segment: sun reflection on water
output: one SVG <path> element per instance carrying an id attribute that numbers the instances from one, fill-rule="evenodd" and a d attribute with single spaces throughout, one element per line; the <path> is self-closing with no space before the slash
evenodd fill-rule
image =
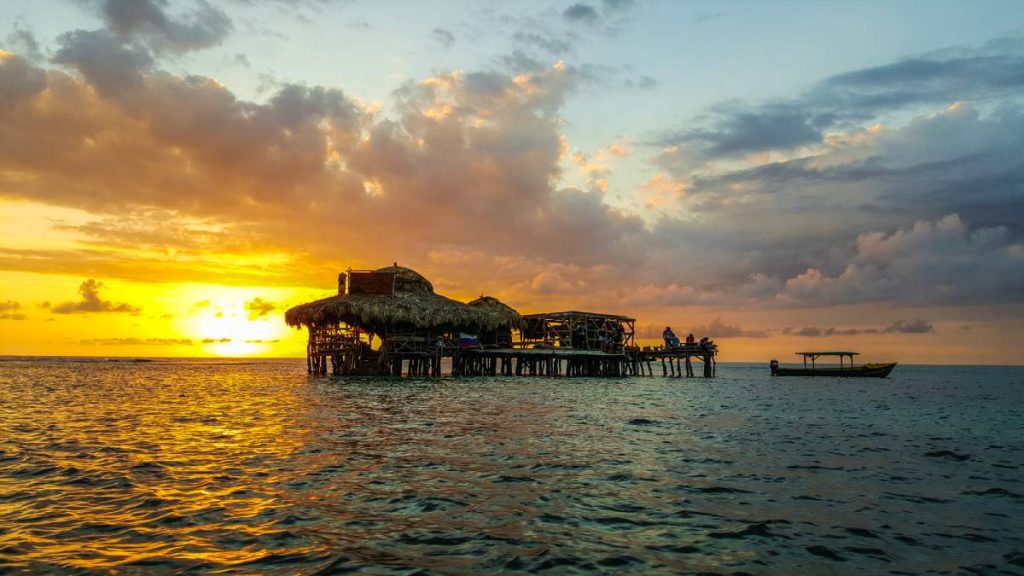
<path id="1" fill-rule="evenodd" d="M 289 536 L 276 522 L 284 509 L 289 457 L 301 449 L 308 431 L 287 417 L 302 409 L 294 395 L 268 393 L 229 366 L 203 368 L 212 375 L 198 382 L 178 365 L 160 366 L 149 364 L 143 368 L 131 366 L 89 366 L 90 378 L 74 378 L 66 366 L 47 367 L 66 373 L 64 381 L 46 378 L 51 384 L 40 398 L 38 386 L 30 390 L 35 373 L 6 389 L 7 395 L 22 392 L 35 399 L 8 424 L 14 434 L 0 444 L 0 457 L 18 459 L 17 482 L 7 475 L 0 476 L 0 519 L 28 527 L 15 533 L 0 533 L 0 548 L 11 546 L 18 551 L 19 565 L 26 568 L 58 562 L 63 567 L 93 570 L 115 566 L 144 567 L 165 558 L 177 569 L 195 563 L 228 566 L 254 562 L 268 555 L 267 542 L 281 541 L 290 554 L 305 554 L 317 546 Z"/>

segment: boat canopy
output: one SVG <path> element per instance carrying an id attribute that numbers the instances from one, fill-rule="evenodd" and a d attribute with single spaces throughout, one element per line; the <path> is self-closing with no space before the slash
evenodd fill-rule
<path id="1" fill-rule="evenodd" d="M 845 357 L 850 357 L 850 366 L 853 367 L 853 356 L 860 354 L 856 352 L 844 351 L 816 351 L 814 352 L 797 352 L 796 355 L 802 355 L 805 367 L 809 358 L 813 369 L 817 359 L 822 356 L 839 356 L 839 363 L 841 367 L 844 365 L 843 361 Z"/>

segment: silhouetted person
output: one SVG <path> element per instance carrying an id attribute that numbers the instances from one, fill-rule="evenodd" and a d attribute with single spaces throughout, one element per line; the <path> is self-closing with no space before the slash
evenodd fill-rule
<path id="1" fill-rule="evenodd" d="M 573 331 L 572 342 L 573 348 L 578 349 L 585 349 L 586 345 L 587 335 L 585 326 L 581 323 L 576 325 Z"/>
<path id="2" fill-rule="evenodd" d="M 666 348 L 673 348 L 679 346 L 679 340 L 670 327 L 666 326 L 665 330 L 663 332 L 663 337 L 665 344 Z"/>

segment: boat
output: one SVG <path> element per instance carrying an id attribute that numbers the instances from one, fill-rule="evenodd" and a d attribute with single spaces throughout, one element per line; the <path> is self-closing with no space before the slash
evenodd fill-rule
<path id="1" fill-rule="evenodd" d="M 770 364 L 772 376 L 819 376 L 842 377 L 874 377 L 883 378 L 888 376 L 897 363 L 870 363 L 854 366 L 854 357 L 860 353 L 847 351 L 816 351 L 812 352 L 799 352 L 795 354 L 803 356 L 803 368 L 785 367 L 780 367 L 777 360 L 772 360 Z M 839 366 L 816 367 L 816 360 L 823 356 L 829 357 L 834 356 L 839 356 Z M 845 358 L 849 358 L 849 365 L 845 363 Z"/>

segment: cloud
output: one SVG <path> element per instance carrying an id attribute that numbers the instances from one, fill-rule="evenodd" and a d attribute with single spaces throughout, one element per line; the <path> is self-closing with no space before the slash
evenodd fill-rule
<path id="1" fill-rule="evenodd" d="M 788 327 L 782 330 L 783 334 L 806 337 L 856 336 L 866 334 L 877 334 L 885 332 L 876 328 L 868 328 L 864 329 L 858 328 L 840 328 L 832 327 L 820 328 L 811 326 L 799 328 Z"/>
<path id="2" fill-rule="evenodd" d="M 1020 302 L 1024 294 L 1024 251 L 1021 243 L 1012 237 L 1008 229 L 1000 227 L 971 230 L 954 213 L 934 222 L 920 221 L 910 229 L 902 229 L 889 234 L 882 232 L 863 233 L 857 238 L 857 253 L 840 273 L 832 276 L 812 267 L 787 281 L 778 298 L 794 303 L 822 305 L 861 302 L 900 302 L 906 304 L 951 304 Z"/>
<path id="3" fill-rule="evenodd" d="M 782 333 L 786 335 L 809 337 L 856 336 L 865 335 L 890 334 L 898 333 L 907 334 L 920 334 L 934 332 L 934 325 L 922 319 L 907 320 L 901 319 L 885 327 L 853 328 L 840 328 L 832 327 L 820 328 L 812 326 L 799 328 L 789 327 L 784 328 Z"/>
<path id="4" fill-rule="evenodd" d="M 544 35 L 534 32 L 525 32 L 519 31 L 514 33 L 512 37 L 513 41 L 519 44 L 540 49 L 549 54 L 555 56 L 562 56 L 572 51 L 572 45 L 568 42 L 560 38 Z"/>
<path id="5" fill-rule="evenodd" d="M 88 279 L 80 285 L 79 292 L 82 298 L 80 301 L 69 301 L 47 307 L 52 313 L 59 314 L 94 313 L 125 313 L 137 315 L 141 308 L 125 303 L 120 303 L 103 300 L 100 296 L 100 291 L 104 288 L 104 284 L 94 279 Z"/>
<path id="6" fill-rule="evenodd" d="M 981 101 L 1016 96 L 1024 85 L 1024 78 L 1018 72 L 1024 64 L 1024 41 L 1014 39 L 991 42 L 981 47 L 941 51 L 881 66 L 861 69 L 825 78 L 800 96 L 761 103 L 730 102 L 712 107 L 698 126 L 665 132 L 655 140 L 663 146 L 692 142 L 700 144 L 700 153 L 707 158 L 725 157 L 771 151 L 788 151 L 804 146 L 821 144 L 826 131 L 866 122 L 878 116 L 904 109 L 917 109 L 925 105 L 946 105 L 958 101 Z"/>
<path id="7" fill-rule="evenodd" d="M 647 75 L 643 75 L 636 79 L 628 78 L 623 81 L 623 86 L 627 88 L 638 88 L 644 90 L 652 89 L 658 86 L 658 81 L 652 77 Z"/>
<path id="8" fill-rule="evenodd" d="M 565 9 L 563 13 L 563 17 L 570 22 L 577 22 L 590 25 L 600 21 L 600 16 L 596 9 L 589 5 L 584 3 L 576 3 Z"/>
<path id="9" fill-rule="evenodd" d="M 7 299 L 6 301 L 0 301 L 0 320 L 23 320 L 27 317 L 23 314 L 17 311 L 21 308 L 21 303 Z"/>
<path id="10" fill-rule="evenodd" d="M 901 319 L 884 329 L 884 333 L 904 333 L 915 334 L 928 333 L 933 331 L 934 326 L 930 323 L 922 319 L 916 319 L 908 321 Z"/>
<path id="11" fill-rule="evenodd" d="M 252 300 L 245 303 L 244 306 L 245 310 L 249 312 L 248 317 L 250 321 L 266 316 L 278 308 L 278 305 L 272 302 L 265 300 L 261 297 L 257 297 Z"/>
<path id="12" fill-rule="evenodd" d="M 28 105 L 46 89 L 48 84 L 46 74 L 41 70 L 22 57 L 0 50 L 0 119 L 5 118 L 20 108 Z"/>
<path id="13" fill-rule="evenodd" d="M 61 227 L 81 239 L 73 249 L 0 248 L 0 268 L 158 281 L 207 281 L 235 284 L 332 285 L 334 269 L 391 262 L 396 256 L 457 290 L 503 291 L 533 306 L 591 297 L 601 307 L 612 294 L 616 305 L 815 307 L 864 302 L 956 306 L 963 302 L 1013 302 L 1020 290 L 1022 168 L 1020 107 L 1010 101 L 978 111 L 967 105 L 944 107 L 895 126 L 855 126 L 815 104 L 804 117 L 793 101 L 719 106 L 706 123 L 675 131 L 692 139 L 657 151 L 655 170 L 643 192 L 618 189 L 609 175 L 621 156 L 610 148 L 584 154 L 575 166 L 562 115 L 563 104 L 597 73 L 591 68 L 526 60 L 513 72 L 440 72 L 400 85 L 386 115 L 350 94 L 320 86 L 281 84 L 264 99 L 248 102 L 214 79 L 162 71 L 143 38 L 131 42 L 106 30 L 63 37 L 58 60 L 70 68 L 46 67 L 12 54 L 0 59 L 0 197 L 89 210 L 96 219 Z M 788 139 L 801 158 L 755 158 L 758 134 L 766 146 Z M 478 253 L 471 268 L 430 258 L 430 254 Z M 915 231 L 918 220 L 933 227 L 954 212 L 961 228 Z M 587 191 L 564 185 L 567 170 L 588 179 Z M 882 263 L 864 238 L 891 248 L 892 259 Z M 630 163 L 643 163 L 644 147 L 634 144 Z M 358 254 L 339 252 L 338 246 L 360 246 Z M 762 125 L 765 119 L 777 119 L 786 129 Z M 949 270 L 967 279 L 951 285 Z"/>
<path id="14" fill-rule="evenodd" d="M 783 329 L 783 334 L 808 337 L 817 337 L 822 335 L 822 330 L 816 327 L 808 327 L 798 328 L 787 327 Z"/>
<path id="15" fill-rule="evenodd" d="M 166 0 L 99 0 L 93 3 L 110 30 L 125 40 L 142 40 L 155 49 L 183 52 L 210 47 L 221 43 L 233 29 L 232 23 L 225 13 L 210 3 L 200 0 L 195 11 L 184 18 L 178 19 L 169 16 L 165 10 L 170 2 Z"/>
<path id="16" fill-rule="evenodd" d="M 953 50 L 945 50 L 906 59 L 890 64 L 857 70 L 832 76 L 820 82 L 807 98 L 814 99 L 830 98 L 837 109 L 845 108 L 852 111 L 867 113 L 924 103 L 946 103 L 959 100 L 978 100 L 1019 90 L 1024 84 L 1024 78 L 1016 72 L 1024 62 L 1024 42 L 1019 39 L 998 39 L 977 48 L 960 48 Z"/>
<path id="17" fill-rule="evenodd" d="M 79 341 L 80 344 L 87 345 L 119 346 L 190 346 L 194 344 L 194 340 L 181 338 L 145 338 L 124 337 L 120 338 L 98 338 L 84 339 Z"/>
<path id="18" fill-rule="evenodd" d="M 716 117 L 711 127 L 706 129 L 694 129 L 666 136 L 661 139 L 662 145 L 678 145 L 693 142 L 701 143 L 705 157 L 729 157 L 737 155 L 776 149 L 787 150 L 806 145 L 820 143 L 823 136 L 821 129 L 814 126 L 812 118 L 795 106 L 778 104 L 749 109 L 730 105 L 719 107 L 714 113 Z"/>
<path id="19" fill-rule="evenodd" d="M 200 341 L 201 344 L 219 344 L 228 343 L 232 342 L 232 338 L 205 338 Z"/>
<path id="20" fill-rule="evenodd" d="M 607 12 L 617 12 L 627 10 L 631 8 L 635 5 L 635 0 L 602 0 L 603 9 Z"/>
<path id="21" fill-rule="evenodd" d="M 712 338 L 768 338 L 768 332 L 761 330 L 744 330 L 738 325 L 729 325 L 722 322 L 721 318 L 717 318 L 709 323 L 692 327 L 689 331 L 698 337 L 705 336 Z"/>
<path id="22" fill-rule="evenodd" d="M 85 31 L 80 30 L 63 34 L 57 39 L 61 47 L 53 57 L 56 63 L 74 67 L 102 94 L 111 95 L 126 91 L 135 87 L 142 82 L 143 74 L 153 63 L 153 59 L 148 50 L 140 45 L 125 45 L 111 33 L 104 31 Z"/>
<path id="23" fill-rule="evenodd" d="M 16 22 L 11 31 L 7 36 L 6 43 L 10 50 L 23 55 L 32 60 L 38 60 L 42 59 L 43 55 L 40 44 L 31 30 Z"/>
<path id="24" fill-rule="evenodd" d="M 432 31 L 432 36 L 443 48 L 450 48 L 455 42 L 455 36 L 450 31 L 440 28 L 434 28 Z"/>
<path id="25" fill-rule="evenodd" d="M 725 12 L 705 12 L 696 13 L 691 22 L 695 26 L 711 21 L 723 18 L 726 14 Z"/>

